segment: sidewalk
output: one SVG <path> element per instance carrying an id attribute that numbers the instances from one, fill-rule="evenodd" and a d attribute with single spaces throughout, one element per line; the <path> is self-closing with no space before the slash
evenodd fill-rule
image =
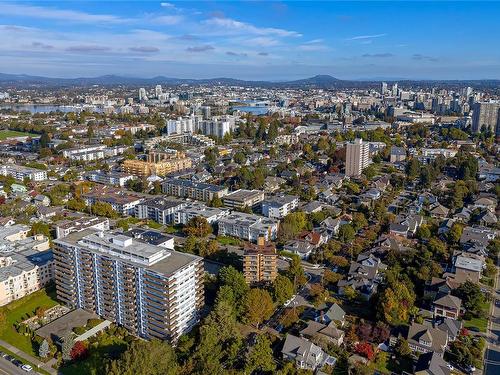
<path id="1" fill-rule="evenodd" d="M 2 346 L 18 356 L 28 361 L 51 374 L 56 375 L 58 374 L 58 371 L 54 369 L 47 364 L 30 355 L 29 355 L 8 343 L 2 340 L 0 340 L 0 346 Z M 36 368 L 33 369 L 36 370 Z"/>

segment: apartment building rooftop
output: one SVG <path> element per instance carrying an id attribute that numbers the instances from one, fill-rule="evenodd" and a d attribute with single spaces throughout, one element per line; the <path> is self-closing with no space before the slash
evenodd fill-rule
<path id="1" fill-rule="evenodd" d="M 194 182 L 190 180 L 184 179 L 180 179 L 168 178 L 163 181 L 163 184 L 173 184 L 182 186 L 188 188 L 194 188 L 203 190 L 207 190 L 215 192 L 221 191 L 227 189 L 226 187 L 206 183 L 198 182 Z"/>
<path id="2" fill-rule="evenodd" d="M 71 233 L 66 237 L 60 240 L 55 240 L 55 244 L 67 244 L 79 246 L 93 252 L 104 254 L 111 258 L 144 267 L 168 276 L 174 273 L 179 269 L 200 258 L 194 255 L 171 251 L 161 247 L 146 243 L 122 234 L 110 232 L 104 232 L 93 229 L 86 229 L 80 232 Z"/>
<path id="3" fill-rule="evenodd" d="M 252 199 L 264 193 L 260 190 L 251 190 L 239 189 L 226 195 L 224 198 L 226 200 L 238 201 L 243 202 L 249 199 Z"/>

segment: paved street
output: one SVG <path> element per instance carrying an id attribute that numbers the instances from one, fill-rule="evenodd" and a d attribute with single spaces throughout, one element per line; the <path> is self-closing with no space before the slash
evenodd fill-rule
<path id="1" fill-rule="evenodd" d="M 1 357 L 0 358 L 0 375 L 24 375 L 29 374 L 7 360 Z M 32 375 L 36 372 L 31 372 Z"/>
<path id="2" fill-rule="evenodd" d="M 500 281 L 500 275 L 498 273 L 493 292 L 493 298 L 490 319 L 488 325 L 488 336 L 486 339 L 488 343 L 488 347 L 485 356 L 485 362 L 484 375 L 493 375 L 500 374 L 500 308 L 495 304 L 496 300 L 500 300 L 500 294 L 498 293 L 498 289 Z"/>

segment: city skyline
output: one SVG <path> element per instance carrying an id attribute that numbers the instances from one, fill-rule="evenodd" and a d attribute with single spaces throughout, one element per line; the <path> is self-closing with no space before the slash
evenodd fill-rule
<path id="1" fill-rule="evenodd" d="M 500 11 L 499 3 L 440 2 L 436 3 L 310 2 L 126 2 L 108 2 L 0 2 L 0 29 L 3 37 L 0 43 L 0 73 L 25 74 L 64 78 L 97 76 L 111 74 L 133 77 L 153 77 L 159 75 L 178 78 L 202 78 L 225 77 L 249 80 L 293 80 L 326 73 L 341 79 L 500 79 L 500 51 L 491 48 L 500 32 L 500 26 L 495 23 Z"/>

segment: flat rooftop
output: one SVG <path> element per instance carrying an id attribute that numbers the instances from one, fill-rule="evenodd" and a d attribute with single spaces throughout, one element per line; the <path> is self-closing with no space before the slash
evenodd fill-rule
<path id="1" fill-rule="evenodd" d="M 62 239 L 54 240 L 56 244 L 63 245 L 76 246 L 94 253 L 103 255 L 112 259 L 127 263 L 139 267 L 149 269 L 168 276 L 174 273 L 181 268 L 190 264 L 191 262 L 203 259 L 194 255 L 170 250 L 131 238 L 123 234 L 119 234 L 111 232 L 102 232 L 93 228 L 89 228 L 82 231 L 73 233 Z"/>

